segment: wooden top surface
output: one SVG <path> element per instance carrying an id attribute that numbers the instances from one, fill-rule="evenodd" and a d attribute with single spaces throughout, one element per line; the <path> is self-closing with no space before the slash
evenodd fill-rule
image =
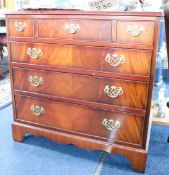
<path id="1" fill-rule="evenodd" d="M 75 10 L 58 10 L 54 9 L 56 10 L 30 10 L 14 11 L 10 11 L 5 14 L 8 15 L 15 15 L 19 14 L 28 15 L 59 15 L 94 15 L 107 16 L 111 15 L 118 16 L 149 16 L 155 16 L 160 17 L 158 16 L 163 16 L 163 13 L 161 12 L 119 12 L 103 11 L 91 11 Z"/>

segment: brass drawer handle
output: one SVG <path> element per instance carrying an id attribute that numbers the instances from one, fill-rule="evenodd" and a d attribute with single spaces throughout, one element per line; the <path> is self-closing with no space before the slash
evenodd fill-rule
<path id="1" fill-rule="evenodd" d="M 104 91 L 108 96 L 112 98 L 116 98 L 121 95 L 123 94 L 123 90 L 122 87 L 117 87 L 113 86 L 109 87 L 109 85 L 106 85 L 104 89 Z"/>
<path id="2" fill-rule="evenodd" d="M 141 35 L 141 33 L 145 32 L 144 31 L 144 26 L 140 25 L 142 26 L 134 25 L 128 25 L 127 28 L 127 32 L 133 37 L 137 37 Z"/>
<path id="3" fill-rule="evenodd" d="M 39 86 L 43 84 L 43 78 L 42 77 L 34 76 L 30 75 L 28 79 L 32 86 L 38 87 Z"/>
<path id="4" fill-rule="evenodd" d="M 105 118 L 104 120 L 103 118 L 102 125 L 106 127 L 107 130 L 113 131 L 119 128 L 120 128 L 120 122 L 118 121 L 114 121 L 111 119 L 109 120 Z"/>
<path id="5" fill-rule="evenodd" d="M 36 59 L 40 56 L 42 56 L 42 52 L 41 49 L 33 48 L 28 48 L 27 51 L 27 55 L 29 55 L 31 59 Z"/>
<path id="6" fill-rule="evenodd" d="M 41 106 L 35 105 L 31 105 L 31 108 L 30 108 L 34 115 L 39 116 L 44 114 L 45 112 L 44 108 Z"/>
<path id="7" fill-rule="evenodd" d="M 116 67 L 120 66 L 122 63 L 125 63 L 125 59 L 124 55 L 112 54 L 107 54 L 105 58 L 105 61 L 109 63 L 111 66 Z"/>
<path id="8" fill-rule="evenodd" d="M 15 22 L 15 27 L 18 32 L 20 32 L 24 31 L 25 27 L 26 27 L 26 23 L 24 22 Z"/>
<path id="9" fill-rule="evenodd" d="M 79 24 L 74 24 L 72 23 L 68 24 L 69 23 L 65 24 L 65 31 L 70 34 L 74 34 L 78 32 L 80 29 L 80 28 Z"/>

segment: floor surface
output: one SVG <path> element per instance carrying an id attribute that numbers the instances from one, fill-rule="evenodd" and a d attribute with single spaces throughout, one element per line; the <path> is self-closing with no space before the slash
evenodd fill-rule
<path id="1" fill-rule="evenodd" d="M 13 119 L 12 112 L 12 108 L 13 107 L 9 106 L 0 111 L 0 175 L 134 175 L 139 174 L 132 171 L 130 165 L 129 161 L 125 158 L 119 155 L 109 155 L 101 151 L 91 151 L 80 149 L 72 145 L 67 145 L 57 144 L 44 138 L 40 137 L 36 137 L 31 135 L 26 137 L 24 143 L 17 143 L 12 140 L 11 127 L 11 123 Z M 150 146 L 146 170 L 146 175 L 169 175 L 169 143 L 167 143 L 167 138 L 169 134 L 169 127 L 165 126 L 153 125 L 151 135 Z"/>

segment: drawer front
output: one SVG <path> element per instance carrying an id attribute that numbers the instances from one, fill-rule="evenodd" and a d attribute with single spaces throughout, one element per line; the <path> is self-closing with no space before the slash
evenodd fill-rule
<path id="1" fill-rule="evenodd" d="M 77 46 L 67 45 L 45 44 L 38 44 L 16 43 L 11 43 L 12 61 L 16 62 L 20 62 L 33 64 L 53 66 L 60 67 L 72 68 L 92 70 L 99 71 L 107 72 L 111 72 L 135 75 L 149 76 L 151 61 L 151 51 L 147 50 L 122 49 L 115 49 L 104 47 L 91 47 Z M 35 49 L 41 51 L 41 55 L 36 58 L 32 58 L 32 55 L 28 53 L 28 49 Z M 18 52 L 19 49 L 22 52 Z"/>
<path id="2" fill-rule="evenodd" d="M 117 24 L 117 42 L 124 43 L 130 43 L 147 44 L 153 44 L 154 32 L 154 27 L 155 23 L 152 21 L 143 21 L 145 22 L 139 21 L 118 21 Z"/>
<path id="3" fill-rule="evenodd" d="M 123 113 L 113 112 L 98 109 L 94 108 L 90 108 L 79 105 L 75 105 L 67 103 L 63 103 L 55 101 L 28 97 L 20 96 L 15 96 L 17 114 L 16 118 L 19 119 L 45 125 L 70 131 L 73 131 L 86 134 L 102 137 L 111 143 L 112 143 L 112 140 L 115 140 L 137 144 L 141 145 L 142 139 L 144 118 L 140 116 L 132 115 Z"/>
<path id="4" fill-rule="evenodd" d="M 145 109 L 147 98 L 148 84 L 139 82 L 128 81 L 113 79 L 102 78 L 90 76 L 81 76 L 74 74 L 64 73 L 60 73 L 45 71 L 39 71 L 33 70 L 21 69 L 15 68 L 17 69 L 13 69 L 14 79 L 14 87 L 16 90 L 20 90 L 40 93 L 62 97 L 71 98 L 75 99 L 95 102 L 128 107 L 135 108 Z"/>
<path id="5" fill-rule="evenodd" d="M 9 28 L 8 26 L 9 30 L 9 37 L 33 37 L 34 35 L 34 21 L 30 19 L 9 19 L 9 24 L 8 22 Z"/>
<path id="6" fill-rule="evenodd" d="M 111 36 L 111 21 L 105 20 L 97 20 L 69 19 L 58 19 L 44 20 L 44 19 L 38 21 L 38 28 L 39 38 L 53 38 L 74 40 L 91 41 L 99 41 L 110 42 Z"/>

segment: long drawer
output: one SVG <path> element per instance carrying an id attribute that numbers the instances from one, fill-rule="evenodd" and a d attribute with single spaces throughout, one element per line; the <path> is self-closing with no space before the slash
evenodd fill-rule
<path id="1" fill-rule="evenodd" d="M 125 74 L 134 75 L 149 76 L 151 63 L 151 55 L 152 55 L 151 51 L 147 50 L 122 49 L 116 49 L 105 47 L 93 47 L 69 45 L 49 44 L 44 44 L 22 43 L 13 43 L 13 41 L 10 45 L 12 55 L 11 56 L 13 62 L 30 63 L 30 64 L 45 65 L 58 67 L 81 69 L 108 72 L 120 73 Z M 17 51 L 20 50 L 20 52 Z"/>
<path id="2" fill-rule="evenodd" d="M 108 104 L 134 108 L 145 109 L 147 100 L 148 83 L 121 80 L 104 78 L 91 76 L 80 76 L 76 74 L 62 73 L 53 72 L 45 71 L 40 71 L 31 69 L 27 69 L 13 68 L 14 82 L 14 89 L 19 90 L 33 92 L 41 93 L 61 97 L 88 101 Z"/>
<path id="3" fill-rule="evenodd" d="M 144 124 L 144 117 L 140 116 L 123 113 L 109 111 L 86 107 L 85 106 L 69 104 L 70 103 L 65 103 L 49 100 L 35 98 L 22 96 L 15 96 L 16 108 L 16 119 L 18 119 L 48 126 L 81 133 L 97 136 L 104 138 L 111 143 L 115 140 L 132 143 L 140 145 L 142 141 L 143 128 Z"/>

